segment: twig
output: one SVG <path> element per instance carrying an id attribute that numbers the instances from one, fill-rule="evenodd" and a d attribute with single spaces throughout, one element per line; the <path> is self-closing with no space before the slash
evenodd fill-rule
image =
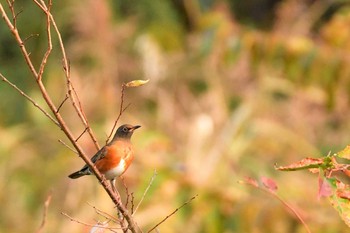
<path id="1" fill-rule="evenodd" d="M 30 35 L 23 40 L 23 43 L 26 43 L 26 41 L 36 36 L 37 37 L 40 35 L 38 34 L 32 34 Z"/>
<path id="2" fill-rule="evenodd" d="M 62 215 L 66 217 L 71 221 L 76 222 L 83 225 L 91 227 L 95 227 L 111 230 L 117 230 L 122 228 L 119 227 L 108 227 L 100 225 L 96 226 L 96 224 L 91 224 L 83 222 L 79 220 L 75 219 L 67 214 L 68 213 L 61 212 Z M 103 224 L 108 223 L 106 222 L 101 223 Z M 100 223 L 96 223 L 99 224 L 100 224 Z"/>
<path id="3" fill-rule="evenodd" d="M 164 222 L 178 211 L 186 205 L 188 204 L 195 199 L 198 195 L 198 194 L 192 197 L 192 198 L 188 200 L 179 207 L 174 210 L 173 212 L 168 215 L 161 221 L 148 231 L 147 233 L 149 233 L 156 229 L 156 228 Z"/>
<path id="4" fill-rule="evenodd" d="M 296 210 L 289 204 L 280 197 L 274 192 L 273 193 L 270 189 L 264 188 L 263 188 L 254 184 L 248 182 L 244 182 L 244 181 L 240 183 L 243 183 L 249 185 L 270 195 L 271 195 L 278 200 L 288 209 L 296 216 L 305 228 L 306 232 L 311 233 L 311 232 L 308 226 L 304 220 Z"/>
<path id="5" fill-rule="evenodd" d="M 64 142 L 60 139 L 57 141 L 59 142 L 69 149 L 76 154 L 80 154 L 78 152 Z"/>
<path id="6" fill-rule="evenodd" d="M 12 24 L 3 7 L 1 3 L 0 6 L 0 11 L 4 20 L 11 32 L 15 38 L 15 39 L 19 45 L 22 53 L 27 64 L 34 77 L 37 77 L 37 73 L 32 62 L 31 61 L 29 57 L 29 55 L 19 34 L 17 28 Z M 9 0 L 8 2 L 13 15 L 14 14 L 13 5 L 11 9 L 11 6 Z"/>
<path id="7" fill-rule="evenodd" d="M 63 60 L 63 66 L 66 79 L 67 87 L 68 91 L 67 92 L 70 98 L 72 104 L 75 110 L 85 127 L 88 128 L 88 132 L 97 150 L 101 149 L 100 148 L 100 147 L 95 136 L 94 135 L 92 130 L 89 125 L 82 108 L 78 107 L 81 106 L 79 98 L 77 94 L 74 89 L 74 87 L 70 79 L 70 69 L 69 62 L 67 58 L 65 49 L 61 35 L 61 34 L 52 15 L 48 10 L 48 8 L 43 0 L 40 0 L 41 3 L 38 2 L 38 0 L 33 0 L 44 12 L 48 16 L 51 21 L 52 25 L 55 30 L 58 40 L 61 52 L 63 57 L 62 62 Z M 75 94 L 76 100 L 72 94 L 72 90 Z M 76 102 L 77 100 L 78 104 Z"/>
<path id="8" fill-rule="evenodd" d="M 49 2 L 49 4 L 47 8 L 47 11 L 45 12 L 47 16 L 47 26 L 46 30 L 47 34 L 47 40 L 48 46 L 47 50 L 44 55 L 41 62 L 37 78 L 39 80 L 41 80 L 45 69 L 48 58 L 52 50 L 52 45 L 51 32 L 51 28 L 50 23 L 51 25 L 50 15 L 50 11 L 52 4 L 52 0 L 48 0 Z"/>
<path id="9" fill-rule="evenodd" d="M 78 103 L 79 109 L 81 114 L 82 120 L 87 129 L 88 132 L 97 150 L 99 150 L 100 146 L 98 142 L 96 137 L 95 137 L 93 132 L 91 128 L 88 120 L 82 106 L 81 102 L 77 93 L 76 90 L 72 84 L 72 82 L 70 82 L 71 87 Z"/>
<path id="10" fill-rule="evenodd" d="M 84 134 L 87 130 L 89 128 L 85 128 L 83 132 L 75 139 L 75 142 L 77 142 Z"/>
<path id="11" fill-rule="evenodd" d="M 37 229 L 37 233 L 41 233 L 43 230 L 46 223 L 48 208 L 50 204 L 52 196 L 52 192 L 51 191 L 48 195 L 44 204 L 44 209 L 42 222 L 38 230 Z"/>
<path id="12" fill-rule="evenodd" d="M 125 189 L 126 195 L 125 207 L 128 208 L 129 199 L 130 195 L 128 187 L 125 182 L 125 181 L 124 177 L 121 177 L 122 182 Z"/>
<path id="13" fill-rule="evenodd" d="M 37 108 L 46 116 L 56 125 L 59 127 L 60 127 L 59 123 L 46 111 L 37 103 L 29 96 L 25 93 L 19 88 L 14 84 L 6 78 L 0 73 L 0 76 L 2 80 L 3 81 L 9 85 L 19 93 L 23 96 L 29 101 Z"/>
<path id="14" fill-rule="evenodd" d="M 120 220 L 111 215 L 106 212 L 99 209 L 93 205 L 89 203 L 87 204 L 92 207 L 96 212 L 98 214 L 104 217 L 109 220 L 114 222 L 120 224 Z"/>
<path id="15" fill-rule="evenodd" d="M 114 130 L 115 129 L 118 122 L 121 116 L 124 112 L 131 104 L 129 103 L 127 106 L 122 109 L 121 114 L 120 112 L 117 118 L 114 123 L 113 127 L 109 136 L 107 137 L 106 142 L 107 143 L 112 135 Z"/>
<path id="16" fill-rule="evenodd" d="M 134 199 L 134 194 L 132 191 L 131 196 L 131 213 L 133 214 L 134 213 L 134 209 L 135 205 L 134 206 L 134 201 L 135 197 Z"/>
<path id="17" fill-rule="evenodd" d="M 126 109 L 127 108 L 128 108 L 130 104 L 127 107 L 123 108 L 124 102 L 124 92 L 127 87 L 123 82 L 121 90 L 121 95 L 120 99 L 121 101 L 120 106 L 119 113 L 116 120 L 115 121 L 111 131 L 106 140 L 106 144 L 107 144 L 113 133 L 120 118 L 122 114 Z"/>
<path id="18" fill-rule="evenodd" d="M 69 97 L 67 94 L 65 98 L 58 107 L 57 109 L 57 113 L 58 113 L 63 105 Z"/>
<path id="19" fill-rule="evenodd" d="M 12 22 L 14 26 L 14 28 L 17 28 L 16 21 L 17 21 L 17 17 L 21 12 L 22 14 L 22 10 L 20 11 L 16 14 L 14 8 L 14 3 L 15 1 L 13 0 L 9 1 L 11 0 L 7 0 L 7 2 L 9 6 L 11 13 L 13 17 L 12 18 Z"/>
<path id="20" fill-rule="evenodd" d="M 134 215 L 138 209 L 145 197 L 148 191 L 152 185 L 154 180 L 157 175 L 157 171 L 155 169 L 154 172 L 147 187 L 144 192 L 139 203 L 138 204 L 135 209 L 135 211 L 132 211 L 132 215 Z"/>

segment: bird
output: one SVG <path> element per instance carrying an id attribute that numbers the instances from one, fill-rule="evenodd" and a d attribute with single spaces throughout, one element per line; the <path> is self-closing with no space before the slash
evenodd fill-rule
<path id="1" fill-rule="evenodd" d="M 108 180 L 110 180 L 113 190 L 116 191 L 115 184 L 115 179 L 123 174 L 128 168 L 132 162 L 134 158 L 134 152 L 133 147 L 130 140 L 132 135 L 135 130 L 141 127 L 139 124 L 135 126 L 128 124 L 124 124 L 119 127 L 116 132 L 112 140 L 98 151 L 91 159 L 91 160 L 99 171 Z M 67 176 L 72 179 L 76 179 L 86 175 L 91 175 L 93 174 L 87 164 L 79 170 Z"/>

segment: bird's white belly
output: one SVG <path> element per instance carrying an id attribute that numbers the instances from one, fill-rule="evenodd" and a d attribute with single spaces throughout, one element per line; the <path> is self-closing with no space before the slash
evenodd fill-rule
<path id="1" fill-rule="evenodd" d="M 117 167 L 114 168 L 107 171 L 104 175 L 106 179 L 111 180 L 119 176 L 124 172 L 125 167 L 126 163 L 125 165 L 125 160 L 123 159 L 121 159 L 120 162 Z"/>

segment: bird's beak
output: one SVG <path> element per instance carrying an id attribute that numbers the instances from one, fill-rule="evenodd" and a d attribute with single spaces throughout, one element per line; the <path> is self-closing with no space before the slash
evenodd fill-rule
<path id="1" fill-rule="evenodd" d="M 140 125 L 137 125 L 133 127 L 132 130 L 133 131 L 141 127 Z"/>

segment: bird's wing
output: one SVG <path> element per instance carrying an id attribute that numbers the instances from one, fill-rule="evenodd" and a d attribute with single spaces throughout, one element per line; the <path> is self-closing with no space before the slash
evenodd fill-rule
<path id="1" fill-rule="evenodd" d="M 107 153 L 107 147 L 109 146 L 105 146 L 99 150 L 91 159 L 92 162 L 94 163 L 99 160 L 103 158 L 104 158 Z"/>
<path id="2" fill-rule="evenodd" d="M 97 163 L 95 162 L 101 159 L 106 155 L 107 149 L 106 147 L 108 146 L 105 146 L 99 150 L 91 159 L 92 162 L 95 163 Z M 90 168 L 88 166 L 88 165 L 87 164 L 80 170 L 83 171 Z"/>

